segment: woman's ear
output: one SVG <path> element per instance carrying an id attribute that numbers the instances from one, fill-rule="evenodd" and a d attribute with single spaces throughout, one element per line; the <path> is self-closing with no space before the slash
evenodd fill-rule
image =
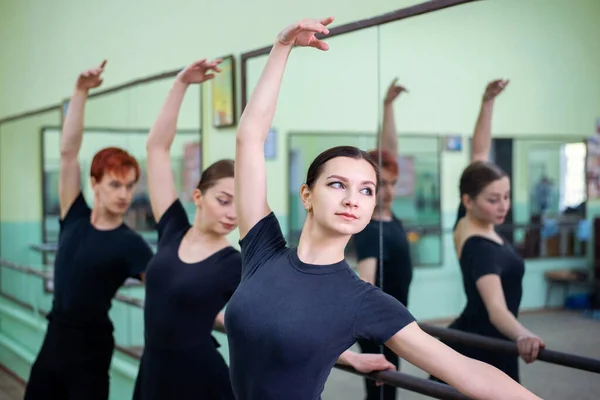
<path id="1" fill-rule="evenodd" d="M 311 194 L 310 189 L 307 184 L 303 184 L 300 189 L 300 197 L 304 207 L 309 213 L 312 212 Z"/>
<path id="2" fill-rule="evenodd" d="M 201 192 L 199 189 L 195 189 L 193 193 L 193 201 L 196 206 L 197 207 L 201 207 L 203 199 L 203 197 Z"/>

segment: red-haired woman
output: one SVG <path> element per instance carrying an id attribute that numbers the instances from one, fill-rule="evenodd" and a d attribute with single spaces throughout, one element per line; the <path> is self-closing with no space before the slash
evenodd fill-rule
<path id="1" fill-rule="evenodd" d="M 401 221 L 393 214 L 392 207 L 399 170 L 397 160 L 398 149 L 395 122 L 393 111 L 393 103 L 396 99 L 405 89 L 394 80 L 389 87 L 384 100 L 383 126 L 380 144 L 381 149 L 370 150 L 369 154 L 381 166 L 380 173 L 380 190 L 381 201 L 374 210 L 369 223 L 366 228 L 354 236 L 354 245 L 357 258 L 359 275 L 361 279 L 379 287 L 407 307 L 409 288 L 412 278 L 412 263 L 407 235 Z M 392 400 L 396 398 L 396 387 L 386 385 L 382 388 L 377 387 L 374 381 L 365 378 L 366 400 L 379 400 L 381 389 L 385 400 Z M 380 353 L 380 345 L 374 342 L 366 340 L 358 340 L 359 345 L 364 353 Z M 384 353 L 387 360 L 398 367 L 399 363 L 399 358 L 390 348 L 384 347 Z M 382 230 L 382 257 L 380 257 L 380 225 Z M 381 272 L 378 268 L 381 264 L 383 268 L 383 282 L 380 281 Z"/>
<path id="2" fill-rule="evenodd" d="M 67 399 L 106 400 L 109 393 L 109 369 L 114 348 L 113 327 L 108 315 L 112 299 L 120 286 L 130 277 L 142 279 L 147 263 L 152 256 L 152 251 L 144 239 L 124 224 L 124 215 L 131 203 L 140 172 L 137 160 L 121 148 L 110 147 L 99 151 L 93 158 L 90 174 L 93 193 L 93 207 L 89 207 L 82 193 L 80 167 L 77 156 L 82 143 L 84 110 L 89 90 L 101 85 L 105 61 L 99 67 L 84 72 L 79 76 L 64 123 L 60 143 L 61 159 L 59 189 L 60 215 L 60 231 L 54 271 L 54 299 L 44 343 L 32 368 L 25 396 L 26 400 L 45 399 Z"/>

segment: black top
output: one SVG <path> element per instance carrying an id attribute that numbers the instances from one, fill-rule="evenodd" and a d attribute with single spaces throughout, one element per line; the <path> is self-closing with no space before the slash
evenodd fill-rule
<path id="1" fill-rule="evenodd" d="M 144 271 L 148 262 L 152 256 L 152 250 L 143 238 L 124 224 L 112 230 L 98 230 L 90 223 L 91 211 L 86 202 L 81 192 L 71 206 L 64 218 L 59 221 L 60 225 L 59 237 L 54 270 L 54 297 L 52 309 L 48 316 L 49 320 L 55 320 L 69 325 L 113 330 L 108 314 L 113 296 L 128 277 L 139 278 Z"/>
<path id="2" fill-rule="evenodd" d="M 242 281 L 230 301 L 225 315 L 230 351 L 230 367 L 233 390 L 238 400 L 312 400 L 319 399 L 330 371 L 340 355 L 360 338 L 383 343 L 415 319 L 401 303 L 374 286 L 363 281 L 351 270 L 345 260 L 329 265 L 315 265 L 304 263 L 299 259 L 296 248 L 288 249 L 275 215 L 271 213 L 256 224 L 240 242 L 242 253 Z"/>
<path id="3" fill-rule="evenodd" d="M 524 262 L 511 245 L 503 238 L 504 244 L 500 244 L 482 236 L 475 235 L 470 237 L 464 242 L 460 258 L 464 289 L 467 297 L 467 303 L 462 313 L 457 320 L 452 323 L 451 328 L 459 329 L 465 331 L 498 338 L 508 339 L 503 335 L 491 324 L 488 313 L 482 298 L 476 286 L 477 280 L 486 274 L 495 274 L 500 276 L 503 290 L 508 310 L 517 318 L 522 295 L 522 280 L 524 273 Z M 467 214 L 462 202 L 458 211 L 457 222 Z"/>
<path id="4" fill-rule="evenodd" d="M 184 236 L 191 227 L 186 213 L 180 201 L 176 200 L 163 215 L 157 225 L 159 236 L 157 253 L 149 263 L 145 280 L 146 286 L 145 309 L 145 345 L 151 348 L 181 348 L 190 347 L 204 341 L 212 344 L 211 333 L 216 315 L 225 305 L 237 287 L 241 277 L 241 254 L 232 247 L 226 247 L 197 263 L 187 263 L 181 260 L 178 253 L 181 242 Z"/>
<path id="5" fill-rule="evenodd" d="M 383 257 L 383 285 L 382 290 L 394 297 L 407 307 L 408 301 L 409 288 L 412 278 L 412 263 L 409 244 L 406 233 L 400 220 L 393 216 L 391 221 L 383 221 L 371 220 L 365 229 L 354 236 L 354 241 L 358 262 L 368 258 L 375 258 L 377 262 L 376 278 L 375 285 L 381 288 L 380 280 L 379 239 L 379 228 L 381 223 L 383 243 L 382 249 Z"/>

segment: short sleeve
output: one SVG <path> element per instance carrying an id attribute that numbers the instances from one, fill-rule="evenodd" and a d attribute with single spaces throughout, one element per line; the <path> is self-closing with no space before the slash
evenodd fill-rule
<path id="1" fill-rule="evenodd" d="M 354 235 L 354 244 L 356 252 L 357 261 L 359 262 L 365 259 L 370 258 L 378 258 L 379 254 L 379 237 L 376 230 L 372 229 L 371 224 L 369 224 L 364 230 Z"/>
<path id="2" fill-rule="evenodd" d="M 59 222 L 61 228 L 77 220 L 84 218 L 90 218 L 91 210 L 87 204 L 82 192 L 81 191 L 71 205 L 64 218 L 60 219 Z"/>
<path id="3" fill-rule="evenodd" d="M 159 239 L 158 246 L 159 248 L 171 239 L 175 235 L 183 231 L 187 231 L 190 227 L 188 216 L 180 200 L 176 199 L 164 213 L 157 224 L 158 237 Z"/>
<path id="4" fill-rule="evenodd" d="M 140 279 L 140 275 L 145 272 L 148 263 L 153 256 L 153 252 L 147 242 L 140 236 L 134 233 L 126 256 L 128 272 L 128 276 L 132 278 Z"/>
<path id="5" fill-rule="evenodd" d="M 493 242 L 488 239 L 478 236 L 472 236 L 467 239 L 463 245 L 461 256 L 461 263 L 464 271 L 468 271 L 473 282 L 477 282 L 478 279 L 485 275 L 493 274 L 500 275 L 501 270 L 496 260 L 500 258 L 494 256 L 498 251 L 499 244 Z"/>
<path id="6" fill-rule="evenodd" d="M 241 250 L 242 268 L 242 277 L 248 276 L 268 259 L 278 252 L 286 248 L 286 242 L 284 238 L 278 221 L 273 212 L 271 212 L 252 227 L 246 235 L 239 242 Z"/>
<path id="7" fill-rule="evenodd" d="M 360 304 L 355 318 L 354 327 L 354 335 L 356 339 L 363 339 L 372 341 L 383 344 L 399 331 L 409 324 L 416 320 L 412 315 L 399 301 L 375 287 L 369 287 Z"/>
<path id="8" fill-rule="evenodd" d="M 463 204 L 461 200 L 460 202 L 457 213 L 457 217 L 454 225 L 453 230 L 457 228 L 456 227 L 458 223 L 462 218 L 466 216 L 466 209 Z"/>

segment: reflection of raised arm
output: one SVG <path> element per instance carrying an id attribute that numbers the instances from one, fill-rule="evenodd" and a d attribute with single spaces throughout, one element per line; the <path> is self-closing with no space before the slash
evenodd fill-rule
<path id="1" fill-rule="evenodd" d="M 464 356 L 422 331 L 416 323 L 412 323 L 401 330 L 385 343 L 387 347 L 412 364 L 428 372 L 439 379 L 448 383 L 462 393 L 473 399 L 495 399 L 502 400 L 506 399 L 541 400 L 537 396 L 530 392 L 498 369 L 490 365 Z"/>
<path id="2" fill-rule="evenodd" d="M 235 172 L 235 187 L 236 197 L 243 200 L 235 202 L 238 220 L 240 238 L 243 238 L 250 229 L 270 212 L 267 202 L 266 171 L 264 156 L 264 143 L 273 120 L 277 101 L 287 60 L 293 46 L 308 46 L 323 50 L 328 50 L 327 44 L 315 38 L 315 33 L 328 33 L 327 25 L 332 22 L 334 18 L 328 18 L 321 20 L 306 19 L 289 26 L 280 32 L 270 53 L 265 67 L 260 77 L 256 87 L 240 119 L 237 132 L 236 141 Z"/>
<path id="3" fill-rule="evenodd" d="M 190 84 L 199 84 L 213 78 L 215 74 L 208 74 L 209 69 L 220 73 L 218 66 L 220 60 L 209 62 L 202 60 L 196 62 L 183 70 L 178 74 L 154 124 L 151 129 L 146 144 L 147 153 L 148 183 L 152 210 L 155 220 L 159 221 L 164 213 L 177 197 L 170 158 L 170 149 L 176 133 L 177 121 L 181 105 L 187 89 Z"/>
<path id="4" fill-rule="evenodd" d="M 78 77 L 75 88 L 69 103 L 67 113 L 63 124 L 60 145 L 61 156 L 59 188 L 60 218 L 64 218 L 75 199 L 81 191 L 81 183 L 80 168 L 78 160 L 78 154 L 81 146 L 84 127 L 84 110 L 89 90 L 98 87 L 102 82 L 101 74 L 107 61 L 103 61 L 98 67 L 82 72 Z"/>
<path id="5" fill-rule="evenodd" d="M 472 140 L 472 149 L 471 162 L 479 161 L 483 161 L 487 162 L 489 159 L 489 154 L 491 147 L 491 126 L 492 116 L 495 98 L 505 89 L 509 82 L 508 80 L 496 80 L 489 83 L 486 89 L 482 100 L 480 112 L 476 124 Z"/>
<path id="6" fill-rule="evenodd" d="M 383 117 L 381 139 L 380 145 L 386 150 L 395 155 L 399 154 L 398 153 L 397 134 L 393 107 L 393 103 L 400 94 L 407 91 L 404 87 L 396 84 L 398 78 L 395 78 L 389 86 L 383 104 Z"/>

